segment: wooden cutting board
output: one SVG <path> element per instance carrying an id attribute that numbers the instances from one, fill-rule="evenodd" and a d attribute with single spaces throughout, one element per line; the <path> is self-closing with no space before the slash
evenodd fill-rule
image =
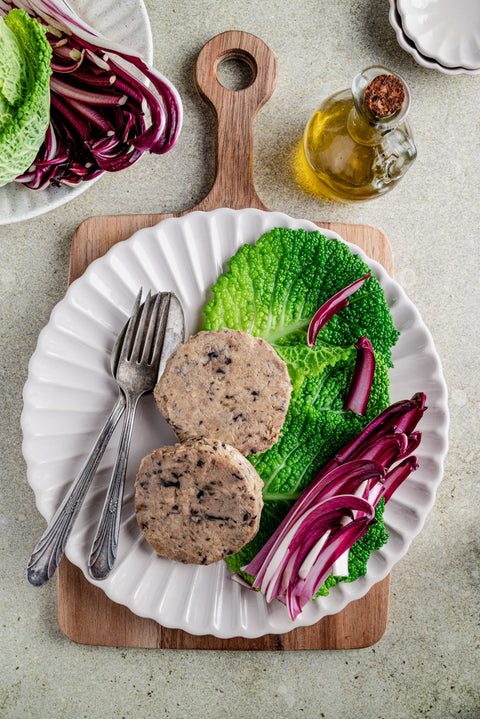
<path id="1" fill-rule="evenodd" d="M 346 649 L 370 646 L 381 638 L 387 626 L 390 577 L 375 585 L 366 596 L 348 605 L 342 612 L 326 617 L 313 626 L 299 628 L 282 635 L 268 635 L 255 639 L 236 638 L 222 640 L 212 636 L 194 636 L 180 630 L 164 628 L 152 620 L 137 617 L 126 608 L 110 601 L 101 589 L 90 584 L 79 569 L 64 557 L 58 569 L 57 578 L 58 619 L 61 630 L 70 640 L 84 644 L 154 648 L 259 650 L 316 649 Z M 207 197 L 191 210 L 210 210 L 220 207 L 242 208 L 251 207 L 267 210 L 255 191 L 252 178 L 253 123 L 258 111 L 267 101 L 275 89 L 278 69 L 276 59 L 269 47 L 259 39 L 245 32 L 231 31 L 216 36 L 204 46 L 198 57 L 195 69 L 195 80 L 200 94 L 213 107 L 217 122 L 216 173 L 214 183 Z M 72 241 L 69 283 L 78 278 L 93 260 L 103 255 L 112 245 L 131 236 L 136 230 L 153 225 L 170 216 L 179 216 L 183 213 L 91 217 L 79 226 Z M 385 236 L 376 228 L 338 223 L 318 222 L 319 226 L 335 230 L 346 240 L 359 246 L 372 258 L 383 264 L 389 273 L 393 272 L 391 248 Z M 217 69 L 222 62 L 230 59 L 241 60 L 249 65 L 254 79 L 248 88 L 237 91 L 226 89 L 217 80 Z"/>

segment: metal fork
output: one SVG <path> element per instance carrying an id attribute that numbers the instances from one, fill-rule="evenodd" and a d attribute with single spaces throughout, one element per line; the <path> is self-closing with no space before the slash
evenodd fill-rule
<path id="1" fill-rule="evenodd" d="M 125 394 L 126 408 L 117 457 L 108 489 L 101 516 L 88 561 L 89 573 L 94 579 L 103 579 L 108 575 L 116 560 L 124 486 L 134 419 L 138 402 L 141 396 L 152 390 L 157 380 L 171 297 L 171 293 L 158 293 L 152 297 L 149 292 L 137 321 L 129 324 L 117 367 L 116 380 Z"/>
<path id="2" fill-rule="evenodd" d="M 33 586 L 42 586 L 53 576 L 63 555 L 67 541 L 109 441 L 117 424 L 125 409 L 125 399 L 123 391 L 119 390 L 117 400 L 98 437 L 95 444 L 80 471 L 48 525 L 32 554 L 27 567 L 27 579 Z M 128 325 L 129 320 L 125 325 L 116 340 L 111 356 L 111 372 L 114 377 L 117 370 L 118 361 Z M 142 290 L 139 290 L 131 316 L 135 316 L 139 310 Z"/>

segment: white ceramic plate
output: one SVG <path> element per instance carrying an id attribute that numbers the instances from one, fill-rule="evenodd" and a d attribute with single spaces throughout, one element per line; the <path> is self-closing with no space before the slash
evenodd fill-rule
<path id="1" fill-rule="evenodd" d="M 267 230 L 279 226 L 317 230 L 317 225 L 280 214 L 250 209 L 237 211 L 222 209 L 206 213 L 196 212 L 167 220 L 152 228 L 143 229 L 91 264 L 83 276 L 71 285 L 62 301 L 55 307 L 30 362 L 21 421 L 24 435 L 23 451 L 39 511 L 49 521 L 79 469 L 115 399 L 117 391 L 109 373 L 109 355 L 116 336 L 130 312 L 139 287 L 174 291 L 184 306 L 187 336 L 199 328 L 202 308 L 208 298 L 208 289 L 225 270 L 228 259 L 245 243 L 253 243 Z M 421 466 L 391 499 L 384 514 L 390 537 L 386 546 L 371 556 L 366 577 L 350 584 L 341 584 L 327 596 L 309 604 L 294 623 L 280 601 L 267 605 L 262 595 L 234 582 L 224 561 L 208 566 L 184 565 L 157 557 L 138 531 L 133 508 L 133 482 L 141 458 L 153 449 L 176 440 L 155 407 L 152 395 L 142 399 L 132 442 L 117 563 L 108 578 L 97 583 L 88 576 L 87 560 L 118 443 L 118 433 L 113 437 L 96 481 L 67 544 L 66 554 L 94 585 L 100 586 L 113 601 L 128 606 L 134 613 L 195 634 L 254 637 L 270 633 L 284 633 L 299 625 L 311 625 L 324 616 L 340 611 L 347 603 L 364 595 L 372 585 L 385 577 L 421 529 L 440 482 L 447 441 L 446 389 L 440 364 L 431 337 L 414 305 L 380 265 L 370 260 L 357 248 L 351 246 L 370 266 L 383 287 L 397 328 L 402 332 L 393 354 L 395 368 L 391 376 L 392 401 L 409 397 L 419 390 L 427 394 L 429 408 L 422 419 L 423 440 L 418 454 Z M 326 236 L 339 237 L 327 229 Z"/>
<path id="2" fill-rule="evenodd" d="M 442 65 L 435 60 L 420 53 L 412 40 L 406 36 L 403 30 L 401 17 L 397 7 L 397 0 L 390 0 L 390 4 L 389 21 L 395 31 L 399 45 L 413 57 L 418 64 L 429 69 L 433 69 L 448 75 L 475 75 L 480 74 L 480 69 L 476 70 L 471 70 L 461 67 L 450 68 Z"/>
<path id="3" fill-rule="evenodd" d="M 461 67 L 472 70 L 480 69 L 480 2 L 476 0 L 397 0 L 397 5 L 402 21 L 403 31 L 415 44 L 420 53 L 435 60 L 445 67 Z"/>
<path id="4" fill-rule="evenodd" d="M 86 0 L 70 0 L 71 7 L 85 22 L 110 39 L 118 42 L 142 54 L 148 63 L 152 63 L 153 55 L 152 37 L 148 16 L 142 0 L 97 0 L 93 2 Z M 77 187 L 49 187 L 41 191 L 35 191 L 25 187 L 19 183 L 12 182 L 0 188 L 0 225 L 18 222 L 43 214 L 60 206 L 80 195 L 92 186 L 99 178 L 94 180 L 80 183 Z"/>

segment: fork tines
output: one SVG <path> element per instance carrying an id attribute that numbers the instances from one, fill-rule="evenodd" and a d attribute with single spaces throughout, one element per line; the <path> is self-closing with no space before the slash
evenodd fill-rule
<path id="1" fill-rule="evenodd" d="M 163 345 L 171 297 L 171 292 L 159 292 L 153 295 L 148 291 L 145 300 L 141 305 L 142 287 L 137 296 L 127 330 L 124 345 L 125 351 L 124 360 L 152 364 L 158 360 Z"/>

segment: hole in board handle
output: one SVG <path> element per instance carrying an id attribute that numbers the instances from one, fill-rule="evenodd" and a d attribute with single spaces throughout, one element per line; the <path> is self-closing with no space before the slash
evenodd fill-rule
<path id="1" fill-rule="evenodd" d="M 248 53 L 238 50 L 234 51 L 230 51 L 218 59 L 216 70 L 217 81 L 226 89 L 236 92 L 243 90 L 251 86 L 255 80 L 257 75 L 257 65 L 255 59 Z"/>

